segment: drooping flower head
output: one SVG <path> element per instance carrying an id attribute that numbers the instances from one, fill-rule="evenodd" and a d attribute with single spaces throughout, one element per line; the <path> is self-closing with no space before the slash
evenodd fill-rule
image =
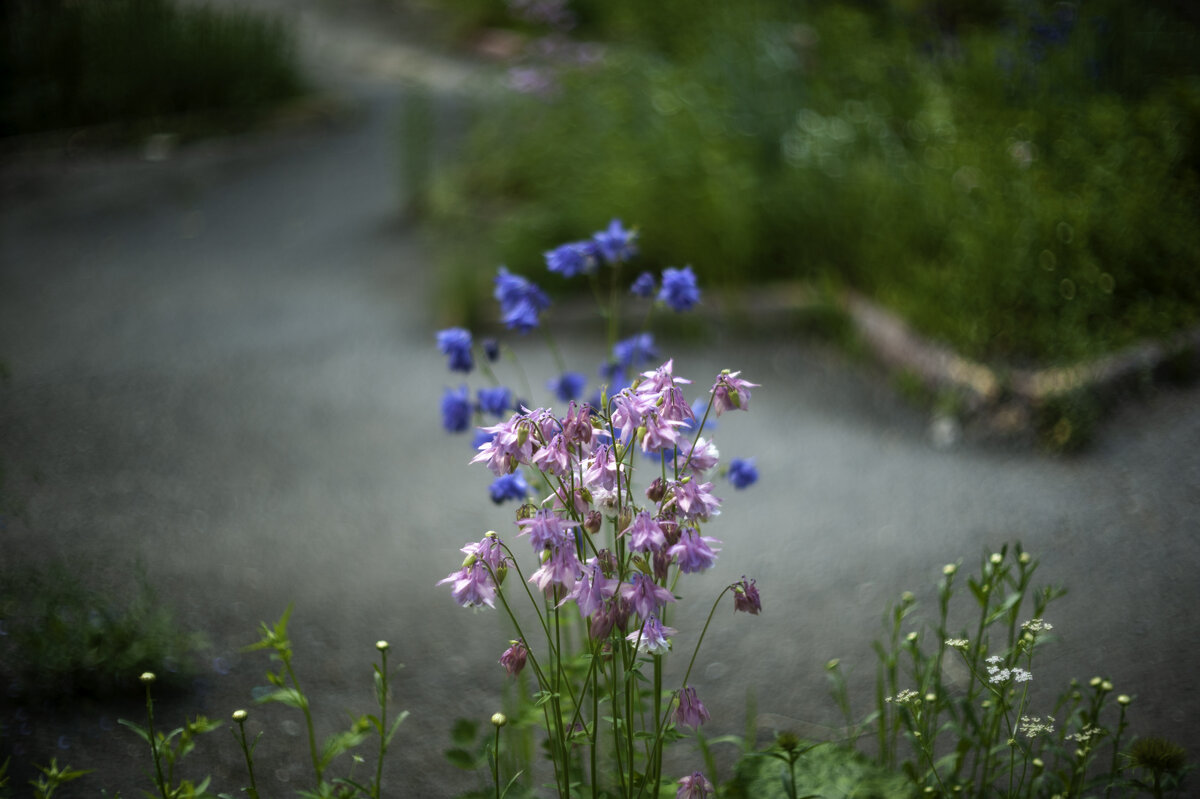
<path id="1" fill-rule="evenodd" d="M 643 619 L 647 619 L 667 603 L 676 601 L 674 596 L 669 590 L 657 585 L 651 577 L 639 572 L 635 572 L 630 577 L 630 581 L 620 586 L 620 593 L 621 597 L 631 603 L 634 609 Z"/>
<path id="2" fill-rule="evenodd" d="M 695 528 L 687 527 L 682 533 L 679 541 L 668 550 L 668 554 L 677 558 L 680 571 L 684 573 L 694 573 L 707 570 L 714 565 L 719 550 L 714 550 L 710 544 L 720 543 L 717 539 L 700 535 Z"/>
<path id="3" fill-rule="evenodd" d="M 502 655 L 499 662 L 506 670 L 510 676 L 517 676 L 523 669 L 526 663 L 528 652 L 523 640 L 519 639 L 511 641 L 511 645 Z"/>
<path id="4" fill-rule="evenodd" d="M 735 489 L 741 490 L 755 483 L 758 479 L 759 475 L 753 458 L 739 459 L 734 458 L 729 463 L 728 479 Z"/>
<path id="5" fill-rule="evenodd" d="M 564 244 L 553 250 L 544 253 L 545 260 L 549 271 L 561 274 L 565 278 L 570 278 L 580 274 L 585 274 L 594 270 L 597 264 L 598 246 L 594 241 L 583 241 Z"/>
<path id="6" fill-rule="evenodd" d="M 535 284 L 523 277 L 509 273 L 505 267 L 500 267 L 495 283 L 494 297 L 500 302 L 502 320 L 507 327 L 524 334 L 538 326 L 538 314 L 551 305 L 548 296 Z"/>
<path id="7" fill-rule="evenodd" d="M 649 272 L 642 272 L 635 280 L 630 288 L 630 292 L 635 296 L 646 298 L 650 298 L 654 296 L 657 290 L 657 286 L 654 276 Z"/>
<path id="8" fill-rule="evenodd" d="M 735 605 L 735 612 L 740 611 L 749 613 L 757 616 L 761 611 L 761 598 L 755 580 L 748 580 L 743 576 L 742 581 L 733 587 L 733 593 Z"/>
<path id="9" fill-rule="evenodd" d="M 662 529 L 659 524 L 648 511 L 642 511 L 635 515 L 629 527 L 622 531 L 621 535 L 629 534 L 629 546 L 632 550 L 643 552 L 662 549 L 666 546 L 666 539 Z"/>
<path id="10" fill-rule="evenodd" d="M 507 500 L 525 500 L 529 495 L 531 489 L 519 471 L 515 471 L 498 477 L 489 485 L 489 494 L 492 501 L 497 505 Z"/>
<path id="11" fill-rule="evenodd" d="M 478 559 L 470 565 L 463 567 L 437 583 L 437 585 L 452 583 L 452 596 L 459 605 L 465 607 L 479 607 L 485 605 L 493 608 L 496 595 L 496 586 L 483 562 Z"/>
<path id="12" fill-rule="evenodd" d="M 712 799 L 716 794 L 712 783 L 700 772 L 694 772 L 691 776 L 684 777 L 679 780 L 680 787 L 677 792 L 676 799 Z"/>
<path id="13" fill-rule="evenodd" d="M 565 402 L 577 399 L 581 396 L 587 381 L 586 375 L 574 372 L 568 372 L 548 382 L 547 386 L 557 398 Z"/>
<path id="14" fill-rule="evenodd" d="M 441 402 L 442 426 L 449 432 L 463 432 L 469 428 L 472 414 L 472 406 L 468 387 L 464 385 L 457 389 L 445 389 Z"/>
<path id="15" fill-rule="evenodd" d="M 567 545 L 568 541 L 567 531 L 574 526 L 574 522 L 564 519 L 548 509 L 540 509 L 531 517 L 517 520 L 516 524 L 523 529 L 520 535 L 528 534 L 535 552 L 540 552 L 547 548 Z"/>
<path id="16" fill-rule="evenodd" d="M 482 411 L 497 417 L 501 417 L 512 409 L 512 395 L 510 390 L 503 386 L 479 388 L 477 392 L 478 404 Z"/>
<path id="17" fill-rule="evenodd" d="M 469 373 L 473 369 L 472 344 L 471 334 L 467 329 L 455 327 L 437 332 L 437 344 L 440 351 L 448 357 L 449 370 Z"/>
<path id="18" fill-rule="evenodd" d="M 662 271 L 662 287 L 658 295 L 658 300 L 664 302 L 676 312 L 681 312 L 691 309 L 700 301 L 700 292 L 695 275 L 690 265 L 682 269 L 667 268 Z"/>
<path id="19" fill-rule="evenodd" d="M 582 616 L 590 616 L 603 609 L 605 601 L 615 596 L 618 580 L 605 576 L 598 558 L 592 558 L 582 566 L 580 574 L 574 588 L 564 601 L 574 600 L 579 608 Z"/>
<path id="20" fill-rule="evenodd" d="M 684 686 L 678 696 L 678 705 L 675 712 L 675 721 L 677 725 L 691 727 L 695 730 L 702 724 L 710 720 L 710 713 L 698 698 L 695 689 L 690 686 Z"/>
<path id="21" fill-rule="evenodd" d="M 641 629 L 627 634 L 626 639 L 637 646 L 639 652 L 657 655 L 666 654 L 670 649 L 670 643 L 669 636 L 676 634 L 677 630 L 673 628 L 663 626 L 656 616 L 651 615 L 644 622 Z"/>
<path id="22" fill-rule="evenodd" d="M 637 252 L 634 243 L 637 231 L 625 229 L 619 219 L 613 219 L 607 229 L 594 234 L 593 240 L 602 258 L 610 265 L 629 260 Z"/>
<path id="23" fill-rule="evenodd" d="M 718 417 L 723 413 L 730 410 L 748 410 L 751 394 L 749 389 L 758 385 L 738 378 L 739 372 L 730 372 L 726 369 L 718 377 L 712 389 L 713 399 L 712 406 Z"/>

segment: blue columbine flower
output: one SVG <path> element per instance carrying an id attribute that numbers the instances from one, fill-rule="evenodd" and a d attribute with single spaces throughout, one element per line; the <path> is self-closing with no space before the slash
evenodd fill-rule
<path id="1" fill-rule="evenodd" d="M 648 333 L 640 333 L 623 340 L 614 345 L 613 354 L 616 364 L 622 367 L 630 367 L 634 369 L 647 362 L 657 357 L 657 353 L 652 335 Z"/>
<path id="2" fill-rule="evenodd" d="M 496 387 L 479 389 L 477 394 L 480 410 L 498 417 L 504 416 L 512 407 L 510 390 L 502 385 Z"/>
<path id="3" fill-rule="evenodd" d="M 547 386 L 555 395 L 559 399 L 566 402 L 579 398 L 587 381 L 586 376 L 580 373 L 568 372 L 548 382 Z"/>
<path id="4" fill-rule="evenodd" d="M 491 337 L 483 339 L 482 344 L 485 356 L 489 362 L 493 362 L 497 361 L 500 355 L 500 346 L 498 341 L 494 338 Z"/>
<path id="5" fill-rule="evenodd" d="M 664 302 L 677 312 L 686 311 L 693 307 L 700 300 L 700 293 L 695 275 L 690 266 L 680 269 L 668 268 L 663 271 L 662 278 L 662 287 L 658 295 L 658 299 Z"/>
<path id="6" fill-rule="evenodd" d="M 624 229 L 619 219 L 613 219 L 606 230 L 594 234 L 593 240 L 600 254 L 608 264 L 613 265 L 620 262 L 628 260 L 637 252 L 633 242 L 636 237 L 636 231 Z"/>
<path id="7" fill-rule="evenodd" d="M 648 298 L 653 297 L 657 290 L 657 285 L 654 276 L 649 272 L 642 272 L 631 286 L 630 290 L 632 294 L 639 297 Z"/>
<path id="8" fill-rule="evenodd" d="M 472 410 L 469 391 L 465 384 L 458 389 L 446 389 L 441 401 L 442 425 L 448 432 L 462 432 L 467 430 L 470 425 Z"/>
<path id="9" fill-rule="evenodd" d="M 565 278 L 570 278 L 580 274 L 585 274 L 593 271 L 597 263 L 596 258 L 598 251 L 596 243 L 589 241 L 567 243 L 543 254 L 549 271 L 559 273 Z"/>
<path id="10" fill-rule="evenodd" d="M 759 476 L 753 458 L 741 459 L 731 459 L 729 464 L 728 479 L 735 488 L 741 490 L 755 483 Z"/>
<path id="11" fill-rule="evenodd" d="M 500 504 L 506 500 L 524 500 L 529 494 L 529 486 L 519 471 L 497 477 L 489 487 L 489 495 L 494 503 Z"/>
<path id="12" fill-rule="evenodd" d="M 525 278 L 510 273 L 502 265 L 495 280 L 494 298 L 501 304 L 502 320 L 507 327 L 525 333 L 538 326 L 538 313 L 550 305 L 550 300 L 540 288 Z"/>
<path id="13" fill-rule="evenodd" d="M 449 370 L 456 371 L 469 372 L 473 369 L 472 344 L 471 334 L 467 329 L 455 327 L 437 332 L 437 344 L 440 351 L 448 357 Z"/>

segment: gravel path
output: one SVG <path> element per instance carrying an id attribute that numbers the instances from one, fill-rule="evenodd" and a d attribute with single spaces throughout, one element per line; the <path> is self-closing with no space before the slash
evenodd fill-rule
<path id="1" fill-rule="evenodd" d="M 503 676 L 495 662 L 509 635 L 491 614 L 460 611 L 435 583 L 461 560 L 457 548 L 488 528 L 507 529 L 509 513 L 486 502 L 487 471 L 466 465 L 470 448 L 439 430 L 436 400 L 451 379 L 435 350 L 428 297 L 434 267 L 416 232 L 398 221 L 392 128 L 407 77 L 350 63 L 337 79 L 364 109 L 359 122 L 242 144 L 236 158 L 183 154 L 133 189 L 105 170 L 106 191 L 84 197 L 61 190 L 7 210 L 0 224 L 0 356 L 13 375 L 0 392 L 0 450 L 8 492 L 25 507 L 2 526 L 5 565 L 65 556 L 95 562 L 118 575 L 139 559 L 184 624 L 207 631 L 212 643 L 196 694 L 166 704 L 162 713 L 226 716 L 264 682 L 266 657 L 239 651 L 291 602 L 299 669 L 325 728 L 340 726 L 345 709 L 370 712 L 373 643 L 386 637 L 405 666 L 397 681 L 397 705 L 411 710 L 388 774 L 393 796 L 450 796 L 476 782 L 441 765 L 450 725 L 459 715 L 486 718 L 497 708 Z M 825 688 L 825 661 L 838 656 L 865 697 L 875 673 L 870 645 L 885 605 L 911 589 L 932 615 L 932 589 L 946 561 L 973 566 L 984 549 L 1017 540 L 1042 559 L 1042 578 L 1071 588 L 1049 615 L 1063 641 L 1048 652 L 1040 689 L 1099 674 L 1137 697 L 1130 714 L 1137 733 L 1170 735 L 1200 757 L 1200 620 L 1200 535 L 1200 389 L 1161 390 L 1118 411 L 1091 451 L 1069 461 L 1018 450 L 932 447 L 926 417 L 897 401 L 880 375 L 810 342 L 739 339 L 718 324 L 711 343 L 675 349 L 677 372 L 703 383 L 725 366 L 760 384 L 750 413 L 724 416 L 717 438 L 726 457 L 755 455 L 763 479 L 744 493 L 725 488 L 725 513 L 708 532 L 726 542 L 717 569 L 685 587 L 677 647 L 689 651 L 712 593 L 744 574 L 758 578 L 766 609 L 760 618 L 717 616 L 696 685 L 714 713 L 713 730 L 739 730 L 747 688 L 757 688 L 764 724 L 815 734 L 838 717 Z M 121 709 L 85 706 L 59 715 L 17 709 L 4 700 L 0 744 L 21 762 L 50 760 L 98 770 L 87 784 L 134 796 L 147 765 L 126 731 L 106 732 Z M 281 755 L 302 742 L 286 707 L 251 709 L 269 728 L 260 753 L 276 796 L 289 795 L 304 772 Z M 239 754 L 222 732 L 201 764 L 217 776 L 220 790 L 236 791 Z M 562 344 L 592 364 L 600 355 L 583 341 Z M 531 372 L 546 361 L 531 347 Z"/>

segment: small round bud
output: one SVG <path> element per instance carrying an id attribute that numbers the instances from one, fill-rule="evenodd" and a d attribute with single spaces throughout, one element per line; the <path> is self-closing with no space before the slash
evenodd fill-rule
<path id="1" fill-rule="evenodd" d="M 925 695 L 924 700 L 928 703 L 932 703 L 936 701 L 937 697 L 935 693 L 930 692 Z"/>
<path id="2" fill-rule="evenodd" d="M 918 639 L 918 634 L 914 631 L 907 634 L 906 639 L 909 643 L 915 643 Z"/>
<path id="3" fill-rule="evenodd" d="M 1040 770 L 1044 768 L 1044 761 L 1040 758 L 1034 758 L 1031 762 L 1036 769 Z"/>
<path id="4" fill-rule="evenodd" d="M 915 595 L 910 591 L 904 591 L 901 595 L 901 601 L 905 604 L 912 604 L 915 600 Z"/>
<path id="5" fill-rule="evenodd" d="M 1033 557 L 1027 552 L 1022 552 L 1018 558 L 1019 562 L 1026 565 L 1030 563 Z"/>
<path id="6" fill-rule="evenodd" d="M 497 728 L 505 726 L 508 721 L 506 716 L 502 713 L 497 712 L 491 718 L 491 723 Z"/>
<path id="7" fill-rule="evenodd" d="M 1129 705 L 1132 701 L 1132 699 L 1129 695 L 1124 694 L 1117 696 L 1117 701 L 1120 705 L 1125 706 Z"/>
<path id="8" fill-rule="evenodd" d="M 142 673 L 139 678 L 142 683 L 148 685 L 152 683 L 156 680 L 156 675 L 152 672 L 148 671 Z"/>
<path id="9" fill-rule="evenodd" d="M 1114 686 L 1112 682 L 1105 679 L 1101 684 L 1101 690 L 1105 692 L 1110 692 L 1113 690 Z"/>
<path id="10" fill-rule="evenodd" d="M 652 482 L 645 492 L 646 498 L 655 503 L 661 502 L 666 492 L 666 485 L 661 477 L 657 477 Z"/>
<path id="11" fill-rule="evenodd" d="M 1102 678 L 1098 676 L 1094 676 L 1089 682 L 1089 685 L 1094 688 L 1101 686 Z"/>
<path id="12" fill-rule="evenodd" d="M 955 574 L 957 570 L 957 564 L 946 564 L 943 568 L 943 574 L 947 576 L 951 576 Z"/>
<path id="13" fill-rule="evenodd" d="M 239 724 L 243 722 L 247 719 L 248 715 L 247 711 L 243 709 L 237 709 L 232 714 L 232 719 Z"/>
<path id="14" fill-rule="evenodd" d="M 590 510 L 587 514 L 584 521 L 584 528 L 590 535 L 595 535 L 600 531 L 602 524 L 602 516 L 598 510 Z"/>
<path id="15" fill-rule="evenodd" d="M 825 668 L 830 671 L 836 670 L 839 666 L 841 659 L 835 658 L 828 661 Z"/>
<path id="16" fill-rule="evenodd" d="M 388 650 L 389 646 L 388 642 L 385 640 L 380 640 L 375 643 L 375 648 L 380 651 L 383 652 Z"/>
<path id="17" fill-rule="evenodd" d="M 528 502 L 519 507 L 516 513 L 516 518 L 520 520 L 533 518 L 536 514 L 538 509 L 536 505 Z"/>
<path id="18" fill-rule="evenodd" d="M 999 565 L 1003 560 L 1003 555 L 1000 553 L 993 553 L 989 559 L 991 564 L 995 565 Z"/>

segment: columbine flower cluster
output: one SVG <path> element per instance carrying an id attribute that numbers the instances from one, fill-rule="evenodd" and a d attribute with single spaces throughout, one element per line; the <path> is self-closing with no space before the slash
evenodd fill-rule
<path id="1" fill-rule="evenodd" d="M 647 370 L 658 356 L 652 336 L 646 331 L 616 342 L 615 308 L 608 308 L 611 357 L 598 371 L 599 384 L 586 400 L 587 376 L 565 369 L 546 386 L 561 404 L 557 409 L 520 400 L 496 379 L 491 366 L 499 359 L 500 345 L 485 341 L 478 359 L 470 331 L 453 327 L 437 333 L 437 344 L 451 371 L 470 373 L 477 366 L 494 384 L 471 393 L 467 385 L 446 389 L 442 402 L 442 426 L 454 433 L 477 427 L 473 464 L 483 464 L 495 476 L 488 492 L 495 503 L 518 500 L 515 537 L 527 537 L 537 567 L 525 578 L 508 544 L 495 531 L 463 547 L 464 563 L 438 584 L 450 584 L 453 599 L 464 607 L 496 607 L 506 575 L 513 569 L 541 595 L 545 610 L 557 619 L 579 619 L 590 652 L 622 653 L 628 669 L 639 654 L 657 659 L 669 653 L 676 630 L 666 623 L 680 575 L 706 571 L 714 566 L 721 541 L 705 534 L 705 526 L 722 511 L 713 481 L 720 475 L 720 454 L 710 435 L 717 418 L 730 411 L 749 410 L 754 383 L 727 369 L 716 376 L 705 394 L 694 401 L 685 394 L 693 382 L 675 373 L 671 358 Z M 585 275 L 594 280 L 605 267 L 615 284 L 621 266 L 637 255 L 636 233 L 615 220 L 603 231 L 544 253 L 547 270 L 567 278 Z M 501 267 L 494 286 L 503 325 L 521 335 L 537 327 L 550 299 L 536 284 Z M 694 308 L 702 297 L 693 270 L 687 267 L 640 273 L 628 288 L 633 302 L 653 298 L 653 306 L 681 312 Z M 686 677 L 671 696 L 675 725 L 698 728 L 710 715 Z M 529 661 L 544 682 L 532 641 L 517 637 L 499 660 L 509 674 L 518 675 Z M 755 581 L 743 578 L 725 588 L 733 595 L 735 610 L 758 615 L 763 605 Z M 733 459 L 723 474 L 736 489 L 744 489 L 759 479 L 753 458 Z M 647 485 L 635 485 L 635 460 L 650 458 L 654 477 Z M 707 784 L 698 774 L 684 785 L 694 794 Z M 564 657 L 551 646 L 549 662 Z"/>

